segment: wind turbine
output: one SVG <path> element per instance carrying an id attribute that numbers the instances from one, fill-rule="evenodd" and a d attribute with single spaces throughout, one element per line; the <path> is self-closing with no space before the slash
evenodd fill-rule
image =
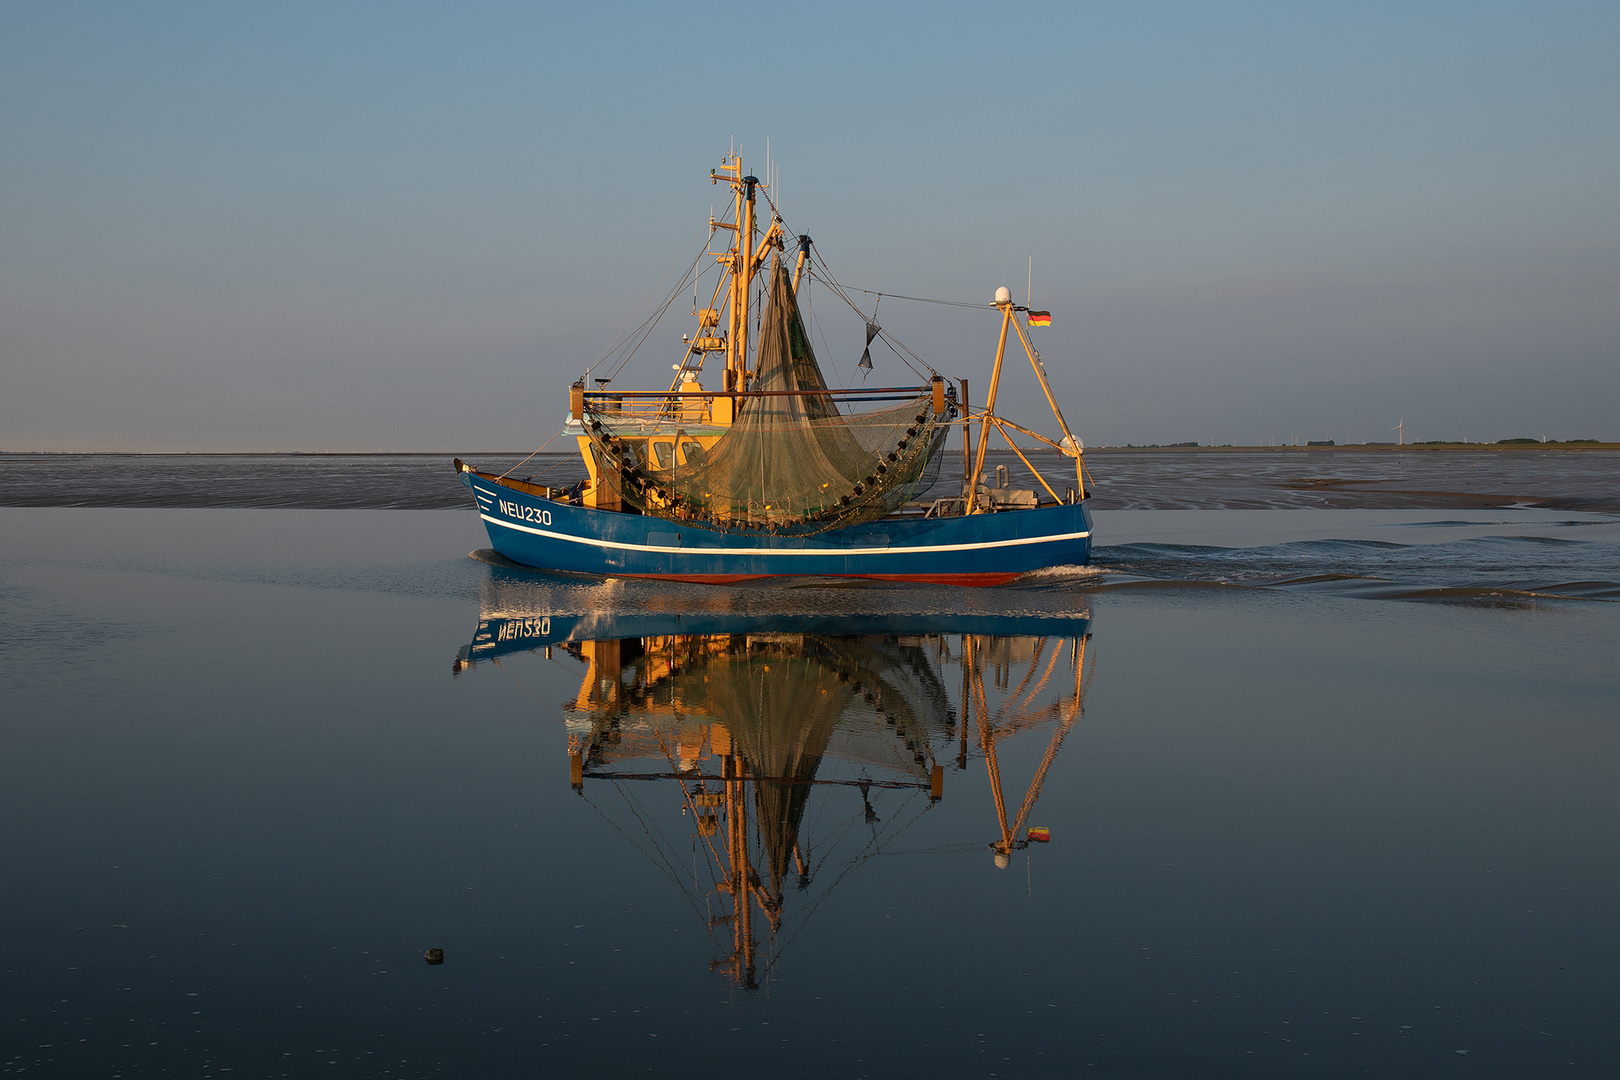
<path id="1" fill-rule="evenodd" d="M 1404 445 L 1404 416 L 1399 424 L 1388 430 L 1396 430 L 1398 433 L 1398 445 Z"/>

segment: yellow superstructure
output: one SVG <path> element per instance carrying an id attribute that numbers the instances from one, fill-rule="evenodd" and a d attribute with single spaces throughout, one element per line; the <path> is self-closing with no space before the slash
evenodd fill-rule
<path id="1" fill-rule="evenodd" d="M 736 399 L 726 394 L 747 389 L 752 377 L 749 362 L 750 289 L 773 251 L 784 250 L 783 221 L 773 213 L 762 235 L 757 215 L 758 193 L 769 185 L 745 173 L 740 155 L 728 152 L 722 165 L 711 171 L 711 183 L 727 183 L 734 193 L 731 220 L 710 218 L 710 233 L 730 232 L 730 248 L 712 255 L 724 269 L 709 305 L 696 311 L 697 334 L 685 338 L 686 353 L 665 396 L 620 407 L 638 419 L 643 432 L 624 439 L 626 447 L 643 462 L 662 468 L 685 465 L 689 449 L 709 450 L 730 426 L 736 415 Z M 580 433 L 575 439 L 588 472 L 588 487 L 583 496 L 584 505 L 605 509 L 621 509 L 618 493 L 599 479 L 599 463 L 587 435 Z M 699 378 L 710 354 L 723 358 L 720 393 L 706 392 Z M 571 419 L 576 422 L 584 420 L 584 380 L 571 387 Z M 801 246 L 794 278 L 795 288 L 801 278 L 806 250 Z"/>

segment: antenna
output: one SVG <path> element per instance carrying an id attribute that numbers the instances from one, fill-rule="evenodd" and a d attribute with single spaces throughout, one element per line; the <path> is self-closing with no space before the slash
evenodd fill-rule
<path id="1" fill-rule="evenodd" d="M 1028 272 L 1026 288 L 1026 306 L 1032 306 L 1032 255 L 1029 256 Z"/>

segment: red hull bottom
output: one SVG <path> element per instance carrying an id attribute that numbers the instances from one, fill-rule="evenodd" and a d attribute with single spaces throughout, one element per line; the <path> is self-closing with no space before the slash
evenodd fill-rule
<path id="1" fill-rule="evenodd" d="M 989 572 L 985 573 L 950 573 L 913 575 L 897 574 L 844 574 L 827 576 L 843 579 L 863 579 L 925 584 L 938 584 L 977 587 L 990 587 L 1004 584 L 1022 575 L 1016 572 Z M 735 575 L 621 574 L 614 576 L 644 579 L 720 585 L 772 578 L 797 578 L 822 575 L 781 575 L 741 574 Z"/>

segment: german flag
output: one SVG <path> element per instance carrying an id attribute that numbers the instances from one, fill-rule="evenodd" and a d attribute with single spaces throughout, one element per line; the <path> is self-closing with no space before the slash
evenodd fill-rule
<path id="1" fill-rule="evenodd" d="M 1028 326 L 1040 326 L 1045 327 L 1051 325 L 1051 316 L 1049 311 L 1040 311 L 1030 310 L 1027 314 Z"/>

